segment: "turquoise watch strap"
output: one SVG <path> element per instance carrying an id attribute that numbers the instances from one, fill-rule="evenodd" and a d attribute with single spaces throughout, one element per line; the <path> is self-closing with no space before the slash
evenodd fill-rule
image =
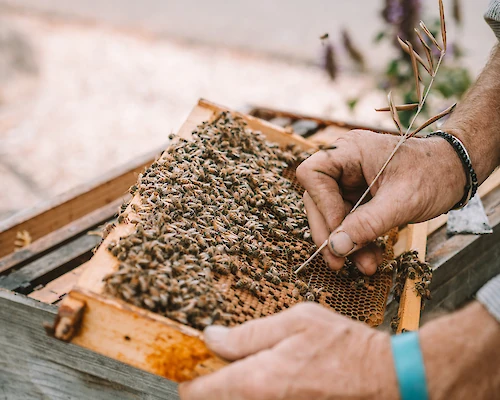
<path id="1" fill-rule="evenodd" d="M 400 395 L 402 400 L 428 400 L 428 394 L 424 364 L 419 342 L 418 332 L 407 332 L 402 334 L 391 337 L 391 345 L 395 369 L 398 382 Z"/>

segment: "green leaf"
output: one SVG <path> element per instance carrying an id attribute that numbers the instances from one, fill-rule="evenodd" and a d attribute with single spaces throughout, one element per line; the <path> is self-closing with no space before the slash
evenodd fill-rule
<path id="1" fill-rule="evenodd" d="M 461 67 L 453 67 L 445 66 L 436 77 L 435 88 L 443 97 L 448 98 L 456 97 L 458 99 L 464 94 L 471 85 L 472 81 L 469 71 L 465 68 Z"/>
<path id="2" fill-rule="evenodd" d="M 347 105 L 348 107 L 351 112 L 354 111 L 354 110 L 357 105 L 359 101 L 359 98 L 352 98 L 347 100 Z"/>
<path id="3" fill-rule="evenodd" d="M 378 43 L 383 39 L 385 38 L 386 34 L 386 32 L 385 31 L 381 31 L 375 36 L 374 41 L 374 43 Z"/>

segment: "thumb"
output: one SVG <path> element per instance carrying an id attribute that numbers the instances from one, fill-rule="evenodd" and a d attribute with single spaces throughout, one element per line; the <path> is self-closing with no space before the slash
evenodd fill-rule
<path id="1" fill-rule="evenodd" d="M 304 304 L 304 306 L 296 306 L 284 312 L 271 316 L 250 321 L 238 326 L 231 328 L 220 326 L 209 326 L 204 331 L 204 339 L 207 346 L 213 351 L 221 357 L 231 361 L 237 360 L 273 347 L 280 342 L 291 336 L 307 328 L 307 318 L 306 314 L 310 314 L 310 308 Z"/>
<path id="2" fill-rule="evenodd" d="M 344 257 L 356 251 L 387 232 L 394 227 L 399 225 L 402 214 L 399 209 L 398 204 L 398 199 L 389 198 L 379 191 L 372 199 L 345 217 L 340 226 L 331 233 L 329 237 L 329 249 L 338 257 Z"/>

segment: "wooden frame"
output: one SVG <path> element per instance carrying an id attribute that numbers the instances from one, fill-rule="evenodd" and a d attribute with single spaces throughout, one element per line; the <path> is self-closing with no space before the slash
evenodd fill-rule
<path id="1" fill-rule="evenodd" d="M 133 307 L 118 299 L 110 298 L 103 294 L 104 285 L 103 277 L 117 270 L 119 263 L 106 249 L 108 243 L 133 232 L 135 228 L 132 223 L 122 222 L 107 237 L 92 259 L 88 263 L 77 284 L 62 303 L 55 324 L 53 333 L 57 338 L 75 343 L 99 353 L 178 382 L 190 379 L 221 367 L 225 363 L 209 351 L 203 343 L 203 338 L 200 332 L 150 312 Z M 284 145 L 295 143 L 306 150 L 315 149 L 315 145 L 302 138 L 254 117 L 241 114 L 250 128 L 263 132 L 269 140 Z M 179 132 L 179 137 L 190 138 L 192 131 L 202 122 L 211 120 L 218 113 L 227 109 L 208 102 L 201 100 L 191 113 Z M 415 239 L 425 243 L 427 233 L 421 230 L 409 235 Z M 129 205 L 128 214 L 134 216 Z M 132 202 L 138 201 L 138 195 Z"/>

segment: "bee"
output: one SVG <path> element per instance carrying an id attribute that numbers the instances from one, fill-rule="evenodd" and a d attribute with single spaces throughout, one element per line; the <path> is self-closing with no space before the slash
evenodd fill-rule
<path id="1" fill-rule="evenodd" d="M 307 301 L 313 302 L 316 301 L 316 296 L 311 292 L 306 292 L 306 294 L 304 296 L 304 300 Z"/>
<path id="2" fill-rule="evenodd" d="M 143 300 L 144 305 L 151 310 L 154 310 L 156 307 L 156 303 L 151 299 L 153 298 L 145 297 Z"/>
<path id="3" fill-rule="evenodd" d="M 307 284 L 301 280 L 299 279 L 297 279 L 294 284 L 295 284 L 295 286 L 299 291 L 300 294 L 303 295 L 308 292 L 309 289 Z"/>
<path id="4" fill-rule="evenodd" d="M 121 295 L 124 298 L 122 299 L 128 300 L 132 299 L 135 295 L 135 291 L 130 287 L 126 285 L 123 285 L 120 287 Z"/>
<path id="5" fill-rule="evenodd" d="M 226 265 L 222 263 L 217 263 L 213 265 L 213 271 L 222 275 L 228 275 L 230 271 L 229 267 Z"/>
<path id="6" fill-rule="evenodd" d="M 199 317 L 194 320 L 194 326 L 198 327 L 202 329 L 210 325 L 212 325 L 213 321 L 213 320 L 211 317 L 207 316 L 203 317 Z"/>
<path id="7" fill-rule="evenodd" d="M 267 281 L 271 282 L 273 279 L 275 275 L 270 271 L 268 271 L 264 274 L 264 277 Z"/>
<path id="8" fill-rule="evenodd" d="M 244 265 L 241 266 L 240 269 L 241 272 L 246 275 L 249 275 L 251 271 L 249 267 L 249 266 L 244 264 Z"/>
<path id="9" fill-rule="evenodd" d="M 129 192 L 132 196 L 133 195 L 137 192 L 138 188 L 139 187 L 135 184 L 133 185 L 129 188 Z"/>
<path id="10" fill-rule="evenodd" d="M 107 223 L 104 227 L 102 231 L 102 238 L 105 239 L 113 229 L 114 229 L 115 225 L 114 223 Z"/>
<path id="11" fill-rule="evenodd" d="M 280 271 L 278 274 L 278 276 L 281 280 L 282 281 L 288 281 L 290 277 L 290 274 L 288 272 L 284 271 Z"/>
<path id="12" fill-rule="evenodd" d="M 394 333 L 395 332 L 396 332 L 398 328 L 400 322 L 400 318 L 396 315 L 391 320 L 390 326 Z"/>
<path id="13" fill-rule="evenodd" d="M 183 324 L 188 324 L 188 319 L 186 313 L 179 311 L 172 311 L 167 313 L 167 317 L 168 317 L 179 322 Z"/>
<path id="14" fill-rule="evenodd" d="M 352 282 L 352 284 L 355 288 L 359 290 L 365 288 L 366 283 L 365 282 L 364 278 L 361 278 L 357 280 Z"/>
<path id="15" fill-rule="evenodd" d="M 248 289 L 250 286 L 252 282 L 250 279 L 246 278 L 242 278 L 236 282 L 235 287 L 238 289 Z"/>
<path id="16" fill-rule="evenodd" d="M 282 281 L 278 275 L 273 275 L 272 279 L 271 280 L 272 283 L 276 285 L 278 285 L 282 283 Z"/>
<path id="17" fill-rule="evenodd" d="M 126 202 L 124 203 L 120 206 L 120 208 L 119 213 L 123 213 L 127 208 L 128 207 L 128 203 Z"/>
<path id="18" fill-rule="evenodd" d="M 249 291 L 254 294 L 258 294 L 258 293 L 260 290 L 260 284 L 256 282 L 252 282 L 249 287 Z"/>
<path id="19" fill-rule="evenodd" d="M 145 293 L 148 292 L 149 283 L 144 275 L 140 275 L 138 281 L 139 279 L 139 285 L 141 292 Z"/>

